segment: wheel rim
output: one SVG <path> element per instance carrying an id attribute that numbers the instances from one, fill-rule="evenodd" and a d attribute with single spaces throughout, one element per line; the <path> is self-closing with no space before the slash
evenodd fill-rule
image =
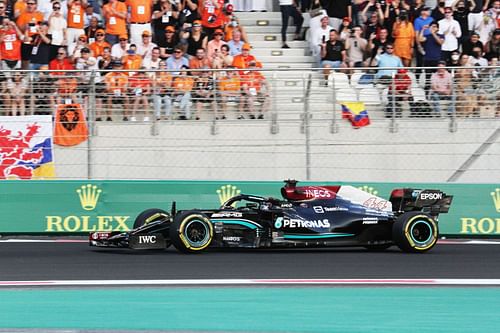
<path id="1" fill-rule="evenodd" d="M 208 227 L 204 221 L 198 220 L 193 220 L 188 222 L 184 229 L 184 237 L 189 243 L 192 247 L 200 247 L 206 244 L 210 236 L 210 231 Z"/>
<path id="2" fill-rule="evenodd" d="M 433 229 L 431 225 L 426 221 L 422 220 L 419 220 L 412 224 L 410 231 L 410 235 L 413 241 L 418 244 L 425 244 L 429 242 L 432 238 L 433 234 Z"/>

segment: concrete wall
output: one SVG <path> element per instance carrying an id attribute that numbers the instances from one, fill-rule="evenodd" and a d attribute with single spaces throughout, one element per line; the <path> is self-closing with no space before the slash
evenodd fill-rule
<path id="1" fill-rule="evenodd" d="M 288 178 L 307 180 L 307 162 L 306 135 L 301 132 L 301 121 L 279 122 L 279 133 L 271 134 L 269 121 L 221 122 L 217 125 L 218 135 L 211 134 L 211 124 L 206 122 L 192 122 L 160 123 L 157 129 L 157 135 L 152 135 L 152 125 L 137 123 L 112 124 L 99 122 L 95 135 L 89 141 L 91 150 L 87 150 L 87 143 L 71 148 L 57 147 L 55 153 L 57 178 L 64 179 L 92 178 L 97 179 L 172 179 L 217 180 L 280 180 Z M 425 182 L 446 182 L 499 127 L 499 120 L 459 120 L 457 132 L 448 132 L 448 119 L 438 120 L 398 121 L 398 131 L 394 133 L 389 132 L 389 121 L 381 120 L 365 128 L 355 129 L 341 120 L 338 133 L 332 134 L 330 121 L 311 123 L 309 142 L 309 164 L 310 180 Z M 500 182 L 500 143 L 498 137 L 456 182 Z"/>

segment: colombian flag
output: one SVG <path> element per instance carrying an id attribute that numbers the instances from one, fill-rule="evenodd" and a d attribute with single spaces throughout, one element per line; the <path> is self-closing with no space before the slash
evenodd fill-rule
<path id="1" fill-rule="evenodd" d="M 366 126 L 370 124 L 370 120 L 364 104 L 363 102 L 341 102 L 342 114 L 342 119 L 348 119 L 351 123 L 353 127 L 358 128 Z"/>

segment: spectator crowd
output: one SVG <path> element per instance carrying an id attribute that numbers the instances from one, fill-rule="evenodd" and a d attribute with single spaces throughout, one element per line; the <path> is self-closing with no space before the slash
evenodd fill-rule
<path id="1" fill-rule="evenodd" d="M 437 103 L 441 100 L 452 100 L 457 103 L 457 114 L 470 115 L 475 112 L 473 105 L 481 102 L 481 97 L 470 95 L 479 94 L 490 94 L 490 97 L 498 98 L 498 88 L 494 85 L 484 91 L 479 88 L 478 82 L 498 82 L 499 74 L 497 69 L 483 69 L 487 66 L 497 66 L 500 53 L 500 0 L 329 0 L 298 1 L 280 0 L 282 15 L 294 17 L 307 10 L 311 13 L 310 31 L 308 40 L 312 51 L 324 73 L 326 79 L 332 70 L 342 71 L 350 75 L 354 67 L 378 67 L 373 77 L 373 83 L 391 83 L 404 88 L 391 90 L 389 86 L 389 94 L 400 94 L 396 99 L 406 99 L 412 101 L 409 89 L 407 72 L 403 69 L 397 71 L 397 67 L 435 67 L 427 70 L 417 69 L 416 74 L 425 73 L 425 91 L 429 100 L 433 101 L 434 111 L 438 114 L 442 113 Z M 455 81 L 460 80 L 453 95 L 451 71 L 455 72 Z M 297 29 L 301 29 L 301 18 L 294 20 Z M 286 36 L 283 33 L 283 47 L 287 49 Z"/>
<path id="2" fill-rule="evenodd" d="M 45 110 L 53 110 L 57 105 L 74 101 L 76 94 L 87 100 L 92 86 L 95 90 L 96 120 L 113 121 L 112 110 L 115 105 L 120 105 L 121 119 L 136 122 L 141 115 L 144 121 L 149 121 L 148 106 L 153 104 L 156 119 L 198 119 L 206 104 L 212 105 L 218 117 L 224 119 L 227 103 L 231 102 L 239 108 L 239 118 L 263 118 L 269 103 L 269 88 L 264 77 L 258 70 L 262 65 L 251 53 L 251 48 L 244 28 L 237 17 L 233 3 L 220 0 L 0 0 L 0 49 L 1 69 L 6 71 L 0 75 L 3 109 L 12 115 L 27 114 L 27 95 L 35 98 L 36 109 L 46 105 Z M 68 74 L 63 71 L 74 70 L 99 70 L 96 75 L 89 71 Z M 266 5 L 254 0 L 255 9 L 264 10 Z M 31 77 L 20 73 L 18 69 L 33 71 Z M 179 115 L 174 115 L 173 107 L 177 107 Z M 229 69 L 216 71 L 210 69 Z"/>

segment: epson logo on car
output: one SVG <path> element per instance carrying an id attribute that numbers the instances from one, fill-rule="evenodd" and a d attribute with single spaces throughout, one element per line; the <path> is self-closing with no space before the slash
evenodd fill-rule
<path id="1" fill-rule="evenodd" d="M 443 198 L 443 194 L 441 192 L 437 193 L 436 192 L 432 193 L 425 192 L 420 194 L 420 199 L 423 200 L 439 200 Z"/>

